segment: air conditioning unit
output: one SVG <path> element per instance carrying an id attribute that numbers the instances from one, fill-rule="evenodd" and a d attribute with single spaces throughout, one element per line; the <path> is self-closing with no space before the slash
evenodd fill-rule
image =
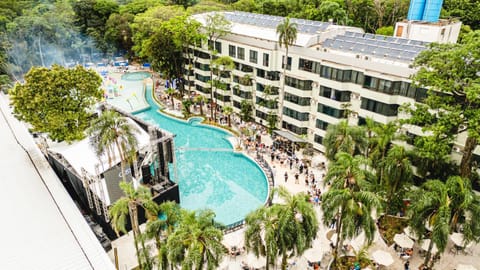
<path id="1" fill-rule="evenodd" d="M 467 126 L 464 124 L 460 124 L 458 128 L 459 131 L 463 131 L 467 129 Z"/>
<path id="2" fill-rule="evenodd" d="M 461 149 L 459 147 L 455 146 L 454 146 L 452 150 L 455 152 L 459 153 L 460 151 L 461 153 Z"/>
<path id="3" fill-rule="evenodd" d="M 366 56 L 365 55 L 364 60 L 369 60 L 369 58 L 370 57 Z"/>

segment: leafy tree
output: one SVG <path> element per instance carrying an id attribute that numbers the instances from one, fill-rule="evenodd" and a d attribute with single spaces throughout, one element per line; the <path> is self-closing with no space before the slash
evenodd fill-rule
<path id="1" fill-rule="evenodd" d="M 376 34 L 378 35 L 393 36 L 394 32 L 394 30 L 393 26 L 384 26 L 382 27 L 381 27 L 376 30 Z"/>
<path id="2" fill-rule="evenodd" d="M 345 10 L 341 7 L 339 3 L 338 3 L 334 1 L 325 0 L 327 1 L 322 1 L 318 9 L 319 13 L 319 19 L 322 21 L 328 21 L 331 19 L 338 24 L 341 24 L 346 25 L 348 22 L 348 18 Z"/>
<path id="3" fill-rule="evenodd" d="M 366 145 L 365 135 L 365 131 L 362 127 L 354 126 L 350 126 L 347 121 L 342 121 L 335 125 L 329 125 L 324 139 L 323 143 L 325 147 L 325 156 L 330 160 L 335 160 L 337 153 L 341 152 L 345 152 L 351 154 L 351 155 L 363 153 Z"/>
<path id="4" fill-rule="evenodd" d="M 183 215 L 174 232 L 169 237 L 167 242 L 168 258 L 173 265 L 180 265 L 182 269 L 216 269 L 223 257 L 226 253 L 226 249 L 221 242 L 223 238 L 223 232 L 215 226 L 214 218 L 215 214 L 210 210 L 203 210 L 198 212 L 186 211 Z"/>
<path id="5" fill-rule="evenodd" d="M 475 60 L 480 58 L 480 31 L 475 31 L 466 36 L 464 44 L 432 44 L 429 50 L 421 52 L 415 61 L 415 66 L 420 68 L 413 78 L 417 86 L 428 88 L 428 95 L 424 102 L 430 111 L 420 110 L 421 113 L 429 112 L 434 120 L 430 123 L 425 123 L 424 129 L 432 132 L 435 137 L 453 140 L 458 132 L 466 132 L 467 136 L 460 166 L 460 176 L 469 178 L 472 171 L 472 154 L 480 139 L 480 78 L 477 74 L 480 69 L 480 62 Z M 415 109 L 411 109 L 412 121 L 416 123 L 422 122 L 422 118 L 418 117 Z"/>
<path id="6" fill-rule="evenodd" d="M 188 7 L 193 6 L 196 4 L 197 4 L 198 0 L 169 0 L 172 4 L 177 5 L 183 6 L 183 7 L 186 11 Z"/>
<path id="7" fill-rule="evenodd" d="M 132 185 L 133 184 L 122 181 L 120 183 L 120 187 L 123 191 L 125 195 L 112 204 L 109 210 L 109 213 L 111 217 L 111 224 L 118 236 L 120 232 L 127 233 L 126 226 L 128 217 L 130 218 L 130 222 L 132 229 L 138 262 L 140 269 L 153 269 L 151 260 L 140 254 L 140 250 L 138 245 L 138 241 L 141 240 L 142 248 L 146 250 L 144 240 L 139 238 L 141 234 L 138 222 L 138 206 L 143 207 L 148 217 L 154 216 L 157 211 L 158 206 L 153 200 L 149 189 L 143 186 L 140 186 L 135 190 Z M 145 260 L 141 260 L 142 257 Z"/>
<path id="8" fill-rule="evenodd" d="M 175 17 L 169 20 L 169 24 L 174 34 L 173 36 L 173 40 L 176 45 L 182 49 L 183 53 L 183 57 L 186 57 L 186 61 L 188 65 L 187 77 L 187 81 L 190 82 L 190 75 L 193 74 L 193 67 L 194 63 L 193 50 L 190 48 L 195 45 L 199 45 L 206 37 L 200 31 L 201 24 L 197 21 L 186 15 Z M 190 94 L 192 84 L 188 83 L 188 90 Z M 183 84 L 180 90 L 183 90 Z M 183 91 L 181 94 L 183 95 Z"/>
<path id="9" fill-rule="evenodd" d="M 283 70 L 282 87 L 280 96 L 282 99 L 284 94 L 285 88 L 286 75 L 286 71 L 288 64 L 288 58 L 289 46 L 293 46 L 297 38 L 297 27 L 296 23 L 290 21 L 290 17 L 286 17 L 283 22 L 277 25 L 276 32 L 278 35 L 278 43 L 280 47 L 285 47 L 285 56 L 283 60 Z M 282 101 L 279 102 L 282 104 Z"/>
<path id="10" fill-rule="evenodd" d="M 94 39 L 96 44 L 97 48 L 104 52 L 108 50 L 108 45 L 104 38 L 104 34 L 106 31 L 106 23 L 111 14 L 117 13 L 119 7 L 116 1 L 112 0 L 81 0 L 73 2 L 73 9 L 75 13 L 75 25 L 79 27 L 80 31 L 83 35 L 87 35 Z"/>
<path id="11" fill-rule="evenodd" d="M 173 109 L 175 104 L 174 101 L 174 95 L 176 91 L 174 88 L 169 88 L 165 90 L 165 93 L 169 96 L 171 100 L 172 107 Z"/>
<path id="12" fill-rule="evenodd" d="M 374 238 L 375 226 L 375 222 L 372 216 L 372 211 L 379 211 L 381 207 L 380 199 L 375 193 L 370 191 L 372 189 L 370 181 L 371 176 L 365 165 L 366 160 L 360 155 L 354 157 L 348 153 L 340 152 L 336 156 L 326 175 L 325 182 L 330 182 L 331 186 L 329 190 L 322 195 L 322 209 L 324 213 L 323 219 L 323 223 L 328 226 L 334 221 L 336 225 L 337 240 L 333 254 L 334 258 L 338 263 L 338 255 L 340 247 L 342 247 L 344 239 L 351 239 L 359 235 L 362 231 L 365 232 L 366 239 L 369 245 Z"/>
<path id="13" fill-rule="evenodd" d="M 215 11 L 223 11 L 228 10 L 231 8 L 229 6 L 219 1 L 211 0 L 200 0 L 196 5 L 188 7 L 187 12 L 191 14 L 197 14 Z"/>
<path id="14" fill-rule="evenodd" d="M 106 42 L 111 48 L 111 50 L 117 54 L 121 52 L 131 56 L 133 43 L 132 38 L 132 32 L 129 24 L 133 22 L 135 16 L 129 13 L 124 13 L 120 14 L 114 13 L 108 19 L 105 26 L 105 35 L 104 37 Z"/>
<path id="15" fill-rule="evenodd" d="M 131 0 L 133 1 L 128 1 L 128 3 L 119 6 L 119 14 L 130 14 L 135 15 L 146 12 L 149 8 L 155 7 L 161 5 L 163 5 L 161 1 L 155 0 Z"/>
<path id="16" fill-rule="evenodd" d="M 158 49 L 150 44 L 156 41 L 151 39 L 160 31 L 167 26 L 161 24 L 177 16 L 181 16 L 185 14 L 185 12 L 182 7 L 176 6 L 164 6 L 160 5 L 149 9 L 143 13 L 137 14 L 134 19 L 134 22 L 130 25 L 132 30 L 134 43 L 133 50 L 137 56 L 143 59 L 147 59 L 156 53 L 151 51 Z M 158 42 L 159 46 L 164 43 L 171 47 L 173 46 L 169 44 L 174 42 L 170 39 L 170 43 L 166 41 Z M 158 34 L 162 36 L 162 33 Z M 160 37 L 154 37 L 158 39 Z"/>
<path id="17" fill-rule="evenodd" d="M 463 24 L 468 25 L 475 30 L 480 30 L 480 6 L 478 5 L 478 1 L 472 0 L 445 0 L 443 4 L 442 17 L 457 17 Z"/>
<path id="18" fill-rule="evenodd" d="M 259 7 L 258 9 L 257 3 L 253 0 L 239 0 L 232 4 L 233 9 L 235 10 L 247 12 L 258 12 Z"/>
<path id="19" fill-rule="evenodd" d="M 204 26 L 205 31 L 208 41 L 208 49 L 210 53 L 210 64 L 213 65 L 213 58 L 216 53 L 215 43 L 216 43 L 218 39 L 226 35 L 230 32 L 231 27 L 231 23 L 220 13 L 213 13 L 206 16 L 206 22 Z M 216 121 L 216 112 L 214 115 L 214 106 L 211 106 L 211 117 L 214 117 L 214 121 Z M 213 68 L 210 68 L 210 77 L 213 81 Z M 211 95 L 211 101 L 215 100 L 214 99 L 214 92 L 212 88 Z M 213 83 L 212 86 L 213 89 Z"/>
<path id="20" fill-rule="evenodd" d="M 32 124 L 32 131 L 48 133 L 51 139 L 61 141 L 65 140 L 69 142 L 83 138 L 85 129 L 88 127 L 91 114 L 89 110 L 102 95 L 102 90 L 99 88 L 101 84 L 101 79 L 95 71 L 87 70 L 80 66 L 70 69 L 55 65 L 51 69 L 40 67 L 33 68 L 25 75 L 25 84 L 17 83 L 10 92 L 11 99 L 14 106 L 14 113 L 17 118 Z"/>

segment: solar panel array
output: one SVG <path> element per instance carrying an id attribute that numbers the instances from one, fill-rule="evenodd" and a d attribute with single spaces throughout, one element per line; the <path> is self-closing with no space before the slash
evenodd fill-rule
<path id="1" fill-rule="evenodd" d="M 284 17 L 268 15 L 236 11 L 232 12 L 225 12 L 224 15 L 226 19 L 232 22 L 243 24 L 253 25 L 261 27 L 270 28 L 276 29 L 277 25 L 284 21 Z M 295 19 L 293 18 L 289 20 L 297 24 L 297 31 L 303 33 L 314 34 L 326 30 L 330 24 L 330 23 L 321 22 L 309 20 L 301 19 Z"/>
<path id="2" fill-rule="evenodd" d="M 394 60 L 398 60 L 408 62 L 413 61 L 420 52 L 426 49 L 428 42 L 407 39 L 366 33 L 348 32 L 348 31 L 343 35 L 339 35 L 333 38 L 330 38 L 324 41 L 323 45 L 324 47 L 344 51 L 354 52 L 362 54 L 368 54 Z"/>

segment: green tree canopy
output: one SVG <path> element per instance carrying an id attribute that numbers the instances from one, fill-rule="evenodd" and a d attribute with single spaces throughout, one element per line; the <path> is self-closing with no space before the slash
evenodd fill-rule
<path id="1" fill-rule="evenodd" d="M 415 59 L 415 66 L 419 68 L 413 79 L 418 86 L 428 88 L 428 95 L 424 102 L 427 109 L 410 109 L 412 115 L 411 122 L 423 126 L 425 131 L 430 131 L 436 138 L 444 138 L 452 143 L 458 133 L 466 132 L 467 137 L 464 144 L 462 158 L 460 166 L 460 176 L 469 177 L 472 171 L 472 154 L 480 139 L 480 78 L 479 74 L 480 66 L 480 31 L 475 31 L 464 37 L 464 44 L 432 44 L 429 50 L 424 51 Z M 426 114 L 431 116 L 425 117 Z"/>
<path id="2" fill-rule="evenodd" d="M 57 140 L 61 141 L 65 140 L 70 142 L 85 137 L 84 132 L 89 125 L 91 114 L 90 108 L 102 97 L 103 91 L 99 88 L 101 84 L 101 78 L 95 71 L 87 70 L 79 65 L 71 70 L 57 65 L 53 65 L 51 69 L 40 67 L 33 68 L 25 75 L 25 84 L 17 83 L 10 93 L 15 116 L 19 119 L 31 123 L 33 132 L 44 132 L 48 134 L 52 140 Z"/>

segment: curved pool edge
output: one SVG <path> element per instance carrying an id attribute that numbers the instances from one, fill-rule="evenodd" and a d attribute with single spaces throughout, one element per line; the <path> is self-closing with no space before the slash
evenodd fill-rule
<path id="1" fill-rule="evenodd" d="M 216 126 L 204 123 L 206 119 L 202 116 L 192 116 L 186 119 L 178 118 L 180 117 L 173 116 L 163 111 L 164 105 L 156 98 L 153 86 L 152 84 L 151 89 L 151 99 L 157 107 L 156 113 L 160 114 L 172 120 L 184 123 L 193 126 L 190 121 L 200 119 L 202 120 L 196 123 L 195 122 L 195 126 L 202 126 L 202 127 L 219 131 L 223 133 L 227 136 L 239 139 L 237 135 L 233 133 L 229 130 Z M 226 137 L 226 139 L 230 144 L 232 148 L 234 154 L 240 155 L 247 159 L 254 164 L 261 171 L 265 181 L 267 185 L 267 193 L 262 205 L 264 207 L 270 205 L 271 201 L 271 197 L 273 190 L 274 186 L 273 177 L 268 175 L 268 173 L 264 167 L 260 165 L 260 164 L 256 159 L 252 157 L 243 150 L 237 151 L 232 143 Z M 239 220 L 233 223 L 225 225 L 226 230 L 234 229 L 242 225 L 243 227 L 246 215 Z M 262 158 L 263 161 L 272 176 L 272 172 L 270 165 Z M 144 90 L 144 97 L 148 103 L 146 84 Z M 153 109 L 150 105 L 148 109 Z M 269 179 L 272 177 L 272 180 Z M 255 209 L 251 211 L 255 211 Z"/>

